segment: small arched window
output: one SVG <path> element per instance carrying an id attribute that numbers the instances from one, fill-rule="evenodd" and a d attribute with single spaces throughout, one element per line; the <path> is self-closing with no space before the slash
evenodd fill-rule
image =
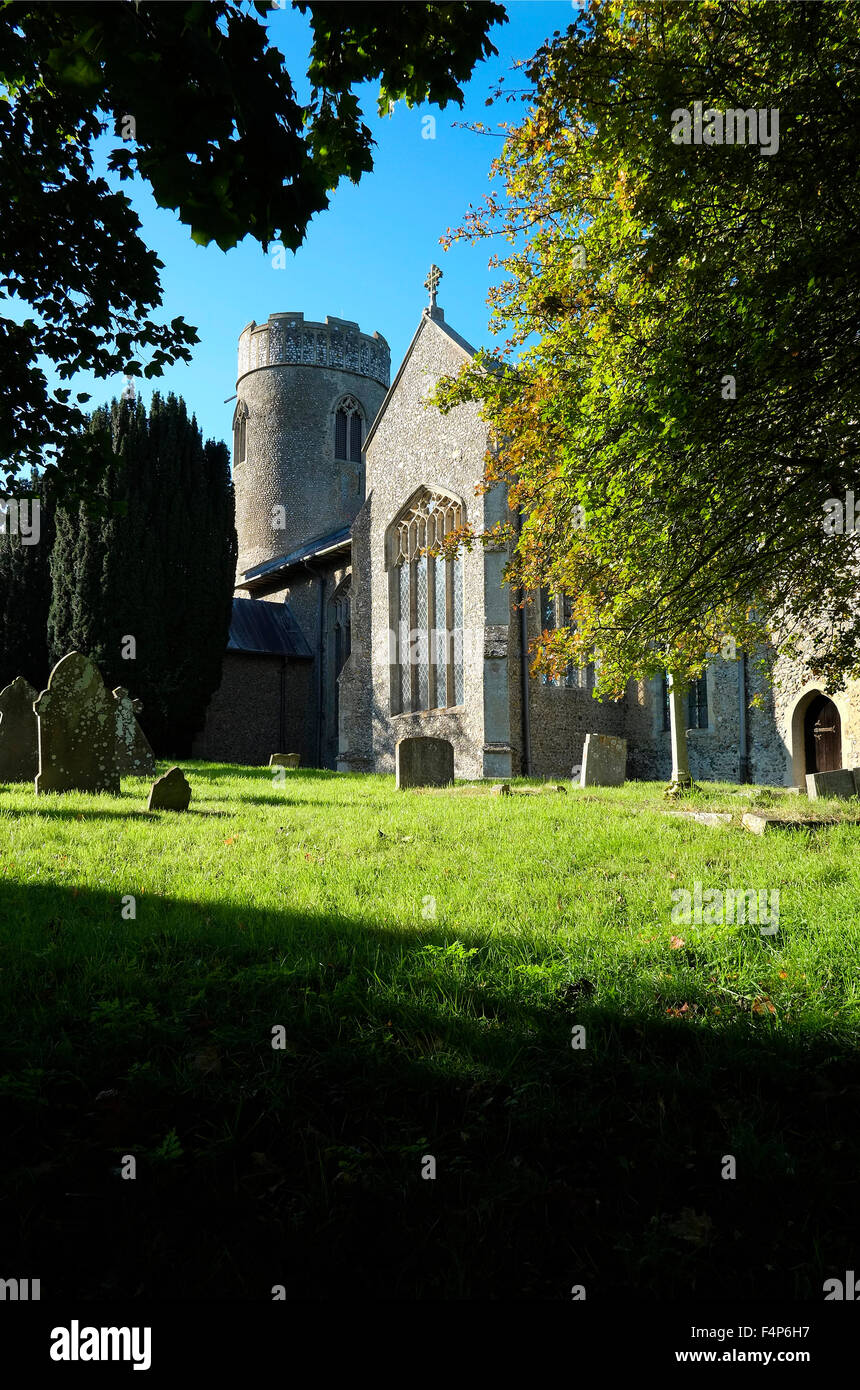
<path id="1" fill-rule="evenodd" d="M 330 601 L 332 625 L 335 637 L 334 672 L 336 680 L 351 652 L 351 590 L 352 580 L 350 574 L 339 586 Z"/>
<path id="2" fill-rule="evenodd" d="M 335 418 L 335 458 L 339 460 L 360 463 L 363 438 L 363 414 L 359 402 L 351 395 L 342 399 L 337 408 Z"/>
<path id="3" fill-rule="evenodd" d="M 687 729 L 707 729 L 709 725 L 707 675 L 704 674 L 691 682 L 688 693 L 687 720 Z M 668 675 L 662 675 L 662 719 L 664 732 L 670 731 L 670 693 Z"/>
<path id="4" fill-rule="evenodd" d="M 575 628 L 570 597 L 562 594 L 554 594 L 550 589 L 542 587 L 539 592 L 539 630 L 551 632 L 563 627 Z M 540 675 L 540 683 L 545 686 L 572 688 L 587 690 L 593 689 L 596 679 L 596 667 L 593 661 L 583 666 L 577 666 L 572 662 L 568 664 L 563 676 L 554 677 L 545 672 Z"/>
<path id="5" fill-rule="evenodd" d="M 237 404 L 234 414 L 233 425 L 234 448 L 233 455 L 234 466 L 245 461 L 246 453 L 246 427 L 248 416 L 248 408 L 245 402 L 240 400 Z"/>
<path id="6" fill-rule="evenodd" d="M 391 625 L 396 645 L 392 674 L 392 712 L 405 712 L 463 705 L 465 696 L 463 653 L 463 552 L 449 558 L 444 555 L 429 556 L 421 551 L 436 547 L 450 532 L 463 526 L 465 517 L 462 503 L 450 496 L 424 489 L 407 506 L 388 530 L 388 562 L 390 578 Z"/>

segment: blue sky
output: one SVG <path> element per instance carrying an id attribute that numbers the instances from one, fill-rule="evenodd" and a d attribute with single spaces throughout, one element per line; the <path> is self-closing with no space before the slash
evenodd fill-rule
<path id="1" fill-rule="evenodd" d="M 360 89 L 365 118 L 377 142 L 374 170 L 356 186 L 346 181 L 333 195 L 330 208 L 313 219 L 302 247 L 279 270 L 250 238 L 229 252 L 196 246 L 175 213 L 157 208 L 145 184 L 124 185 L 142 222 L 141 236 L 163 261 L 164 302 L 158 321 L 182 314 L 201 334 L 192 363 L 177 365 L 155 380 L 137 383 L 145 401 L 154 390 L 182 394 L 206 436 L 229 441 L 233 406 L 224 402 L 235 390 L 237 337 L 248 322 L 264 322 L 271 312 L 302 311 L 307 319 L 323 320 L 327 314 L 357 321 L 364 332 L 380 331 L 391 347 L 392 376 L 407 347 L 428 297 L 422 284 L 433 261 L 444 271 L 438 299 L 453 327 L 476 346 L 493 341 L 487 329 L 486 295 L 492 276 L 486 265 L 495 245 L 457 243 L 446 254 L 438 238 L 490 189 L 489 164 L 501 147 L 501 140 L 454 128 L 454 122 L 516 120 L 521 104 L 485 108 L 485 101 L 503 74 L 511 87 L 523 87 L 523 79 L 510 72 L 514 60 L 528 58 L 555 29 L 564 29 L 576 19 L 576 5 L 567 0 L 508 0 L 508 23 L 490 32 L 500 56 L 478 65 L 466 89 L 465 107 L 407 109 L 401 102 L 389 119 L 376 115 L 376 88 Z M 272 43 L 281 50 L 300 95 L 309 49 L 309 25 L 302 15 L 290 8 L 273 12 L 268 21 Z M 75 380 L 74 389 L 92 391 L 90 408 L 121 393 L 124 380 L 96 381 L 92 377 Z M 436 116 L 436 139 L 422 139 L 422 115 Z"/>

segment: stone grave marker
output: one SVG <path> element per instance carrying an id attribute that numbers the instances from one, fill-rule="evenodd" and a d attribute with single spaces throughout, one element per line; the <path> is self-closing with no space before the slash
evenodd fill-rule
<path id="1" fill-rule="evenodd" d="M 17 677 L 0 692 L 0 782 L 20 782 L 33 781 L 38 771 L 38 720 L 33 708 L 38 692 L 22 677 Z"/>
<path id="2" fill-rule="evenodd" d="M 396 743 L 396 788 L 401 789 L 423 786 L 445 786 L 454 782 L 454 747 L 448 740 L 432 737 L 406 737 Z"/>
<path id="3" fill-rule="evenodd" d="M 181 769 L 175 766 L 154 782 L 150 792 L 147 809 L 151 811 L 156 810 L 164 810 L 187 811 L 191 797 L 191 788 Z"/>
<path id="4" fill-rule="evenodd" d="M 626 739 L 608 734 L 587 734 L 585 740 L 579 786 L 621 786 L 625 783 L 627 748 Z"/>
<path id="5" fill-rule="evenodd" d="M 296 753 L 278 753 L 270 755 L 269 766 L 278 766 L 294 770 L 299 768 L 300 764 L 300 754 Z"/>
<path id="6" fill-rule="evenodd" d="M 729 812 L 712 812 L 676 810 L 664 810 L 662 814 L 668 817 L 692 821 L 712 828 L 722 825 L 732 825 L 733 815 Z"/>
<path id="7" fill-rule="evenodd" d="M 52 670 L 47 687 L 33 704 L 38 717 L 39 771 L 36 777 L 36 793 L 72 791 L 106 792 L 118 795 L 120 790 L 114 701 L 94 663 L 80 653 L 72 652 L 63 657 Z"/>
<path id="8" fill-rule="evenodd" d="M 827 796 L 846 798 L 857 796 L 858 792 L 853 771 L 849 769 L 842 769 L 832 771 L 811 773 L 806 775 L 807 794 L 809 799 L 813 800 Z"/>
<path id="9" fill-rule="evenodd" d="M 136 714 L 142 707 L 141 702 L 132 699 L 123 687 L 117 687 L 112 691 L 115 707 L 118 767 L 121 775 L 146 776 L 154 775 L 156 771 L 154 753 L 136 719 Z"/>

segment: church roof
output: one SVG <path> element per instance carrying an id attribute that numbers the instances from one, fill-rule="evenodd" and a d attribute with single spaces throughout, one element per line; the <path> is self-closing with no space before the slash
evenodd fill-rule
<path id="1" fill-rule="evenodd" d="M 424 309 L 421 319 L 396 375 L 389 388 L 364 442 L 363 449 L 367 450 L 371 443 L 383 416 L 393 396 L 421 334 L 427 324 L 431 323 L 469 358 L 476 356 L 476 349 L 445 322 L 442 308 Z"/>
<path id="2" fill-rule="evenodd" d="M 288 605 L 247 598 L 234 598 L 227 651 L 311 658 L 313 654 Z"/>
<path id="3" fill-rule="evenodd" d="M 350 543 L 350 526 L 346 525 L 328 534 L 308 542 L 298 549 L 285 555 L 266 562 L 244 572 L 245 584 L 271 576 L 281 571 L 335 550 L 348 547 Z"/>

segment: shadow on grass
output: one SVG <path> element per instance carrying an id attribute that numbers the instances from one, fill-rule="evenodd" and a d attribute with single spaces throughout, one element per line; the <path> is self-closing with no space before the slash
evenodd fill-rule
<path id="1" fill-rule="evenodd" d="M 216 764 L 183 760 L 181 765 L 189 779 L 196 777 L 210 781 L 227 780 L 259 780 L 262 776 L 271 777 L 274 769 L 267 764 L 255 765 Z M 352 775 L 328 769 L 306 768 L 284 769 L 287 778 L 294 777 L 304 780 L 329 781 L 341 781 Z"/>
<path id="2" fill-rule="evenodd" d="M 583 962 L 571 963 L 571 984 L 557 996 L 540 996 L 525 977 L 491 964 L 478 942 L 429 929 L 382 930 L 345 918 L 205 906 L 192 901 L 139 899 L 136 921 L 122 920 L 116 895 L 5 883 L 0 886 L 0 1123 L 5 1136 L 0 1206 L 6 1266 L 42 1279 L 43 1296 L 270 1297 L 272 1284 L 285 1284 L 288 1297 L 496 1297 L 568 1299 L 572 1283 L 585 1283 L 589 1298 L 820 1298 L 822 1281 L 856 1264 L 860 1146 L 855 1052 L 827 1037 L 786 1037 L 748 1020 L 734 1027 L 666 1019 L 659 1004 L 604 1007 Z M 126 1182 L 116 1172 L 125 1153 L 137 1156 L 138 1176 Z M 586 1048 L 571 1048 L 572 1026 L 586 1027 Z M 436 1160 L 436 1179 L 421 1178 L 428 1154 Z M 729 1154 L 738 1165 L 735 1180 L 721 1177 Z M 272 1049 L 272 1028 L 283 1028 L 283 1048 Z"/>

